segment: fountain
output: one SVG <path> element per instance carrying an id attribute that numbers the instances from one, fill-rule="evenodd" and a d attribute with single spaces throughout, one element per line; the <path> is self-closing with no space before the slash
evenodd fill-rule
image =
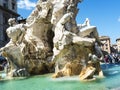
<path id="1" fill-rule="evenodd" d="M 0 49 L 1 54 L 5 57 L 8 63 L 5 68 L 4 75 L 3 73 L 4 78 L 0 76 L 1 81 L 0 82 L 0 89 L 5 90 L 15 90 L 19 89 L 26 90 L 55 90 L 84 90 L 116 90 L 113 88 L 119 89 L 120 77 L 119 79 L 120 67 L 118 64 L 111 64 L 107 65 L 107 70 L 105 64 L 100 65 L 100 60 L 103 60 L 103 55 L 99 46 L 101 44 L 97 30 L 97 26 L 91 26 L 88 17 L 83 24 L 77 24 L 75 20 L 78 11 L 77 4 L 82 0 L 38 0 L 35 8 L 26 20 L 26 24 L 17 24 L 14 18 L 10 18 L 8 21 L 10 26 L 7 30 L 7 34 L 11 41 L 4 47 Z M 117 76 L 114 78 L 112 77 Z M 12 79 L 14 80 L 7 80 Z"/>
<path id="2" fill-rule="evenodd" d="M 10 18 L 8 21 L 10 26 L 6 31 L 9 38 L 10 38 L 10 42 L 4 47 L 0 49 L 2 55 L 7 59 L 9 64 L 7 67 L 6 71 L 7 75 L 9 78 L 14 77 L 25 77 L 29 76 L 36 75 L 51 73 L 56 73 L 51 77 L 55 78 L 67 76 L 72 76 L 79 75 L 80 79 L 80 80 L 84 80 L 93 79 L 94 75 L 99 75 L 97 76 L 103 77 L 103 73 L 100 67 L 100 60 L 103 59 L 103 55 L 99 47 L 100 43 L 99 37 L 96 26 L 91 26 L 89 22 L 90 22 L 88 18 L 86 18 L 85 22 L 82 24 L 77 25 L 75 19 L 78 11 L 77 6 L 78 3 L 83 1 L 79 0 L 38 0 L 38 1 L 35 8 L 29 16 L 26 21 L 26 24 L 18 24 L 16 23 L 14 18 Z"/>
<path id="3" fill-rule="evenodd" d="M 107 67 L 104 65 L 102 65 L 102 68 L 104 75 L 106 78 L 97 78 L 96 80 L 92 81 L 80 81 L 78 76 L 74 76 L 68 77 L 69 76 L 53 79 L 55 78 L 51 78 L 51 75 L 53 74 L 48 74 L 36 76 L 33 76 L 29 78 L 23 79 L 17 79 L 19 78 L 12 80 L 4 80 L 0 81 L 0 90 L 67 90 L 65 89 L 70 90 L 119 90 L 120 78 L 119 73 L 120 75 L 120 65 L 116 64 L 110 64 L 109 66 L 108 64 L 108 69 L 104 69 Z"/>

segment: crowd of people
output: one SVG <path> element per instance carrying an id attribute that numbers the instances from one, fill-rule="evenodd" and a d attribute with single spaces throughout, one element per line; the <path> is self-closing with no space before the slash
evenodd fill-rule
<path id="1" fill-rule="evenodd" d="M 120 63 L 120 54 L 116 53 L 113 53 L 105 55 L 104 60 L 106 63 Z"/>
<path id="2" fill-rule="evenodd" d="M 5 65 L 6 67 L 7 61 L 4 57 L 0 56 L 0 71 L 4 70 Z"/>

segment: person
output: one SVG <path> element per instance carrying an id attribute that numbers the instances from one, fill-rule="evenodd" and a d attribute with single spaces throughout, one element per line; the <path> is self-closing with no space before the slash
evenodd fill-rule
<path id="1" fill-rule="evenodd" d="M 46 19 L 48 15 L 50 10 L 52 7 L 52 3 L 48 0 L 49 1 L 43 0 L 44 1 L 40 2 L 41 3 L 36 6 L 39 6 L 41 9 L 41 11 L 39 11 L 37 19 L 38 18 Z"/>
<path id="2" fill-rule="evenodd" d="M 10 39 L 10 43 L 12 43 L 16 45 L 21 43 L 25 34 L 28 27 L 33 26 L 31 25 L 35 22 L 33 19 L 33 21 L 30 25 L 26 24 L 17 24 L 16 20 L 14 19 L 16 18 L 10 18 L 8 21 L 8 22 L 10 26 L 10 27 L 7 28 L 6 32 L 8 36 Z"/>
<path id="3" fill-rule="evenodd" d="M 25 29 L 24 24 L 19 24 L 18 26 L 15 20 L 15 18 L 10 18 L 8 21 L 8 22 L 10 26 L 11 27 L 7 28 L 6 32 L 9 38 L 10 38 L 10 42 L 15 44 L 16 46 L 18 39 L 19 41 L 19 37 L 23 34 L 25 34 Z"/>
<path id="4" fill-rule="evenodd" d="M 2 56 L 0 54 L 0 71 L 4 70 L 4 68 L 7 64 L 7 60 Z"/>

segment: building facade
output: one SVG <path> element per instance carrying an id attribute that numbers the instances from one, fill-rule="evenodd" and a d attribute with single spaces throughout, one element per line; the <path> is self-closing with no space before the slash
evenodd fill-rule
<path id="1" fill-rule="evenodd" d="M 111 53 L 110 46 L 111 48 L 110 39 L 108 36 L 101 36 L 99 37 L 102 44 L 101 47 L 102 50 L 109 53 L 110 54 Z"/>
<path id="2" fill-rule="evenodd" d="M 120 38 L 116 39 L 117 49 L 119 53 L 120 51 Z"/>
<path id="3" fill-rule="evenodd" d="M 4 46 L 9 40 L 6 33 L 6 29 L 7 29 L 9 25 L 8 24 L 8 19 L 10 18 L 14 18 L 12 17 L 16 18 L 20 15 L 18 14 L 17 13 L 17 0 L 0 0 L 0 47 Z"/>

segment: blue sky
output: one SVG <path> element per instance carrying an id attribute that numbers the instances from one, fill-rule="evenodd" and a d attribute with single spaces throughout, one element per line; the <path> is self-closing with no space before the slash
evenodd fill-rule
<path id="1" fill-rule="evenodd" d="M 84 22 L 85 18 L 89 18 L 90 20 L 91 25 L 96 26 L 97 26 L 97 31 L 98 29 L 99 36 L 109 36 L 111 39 L 111 43 L 113 44 L 115 43 L 117 38 L 120 38 L 120 32 L 119 34 L 120 28 L 120 0 L 83 0 L 83 2 L 79 4 L 78 3 L 79 12 L 76 19 L 77 23 L 81 24 L 82 23 Z M 30 14 L 34 8 L 35 6 L 35 2 L 36 4 L 37 0 L 17 0 L 18 2 L 18 12 L 23 18 L 27 18 Z"/>

